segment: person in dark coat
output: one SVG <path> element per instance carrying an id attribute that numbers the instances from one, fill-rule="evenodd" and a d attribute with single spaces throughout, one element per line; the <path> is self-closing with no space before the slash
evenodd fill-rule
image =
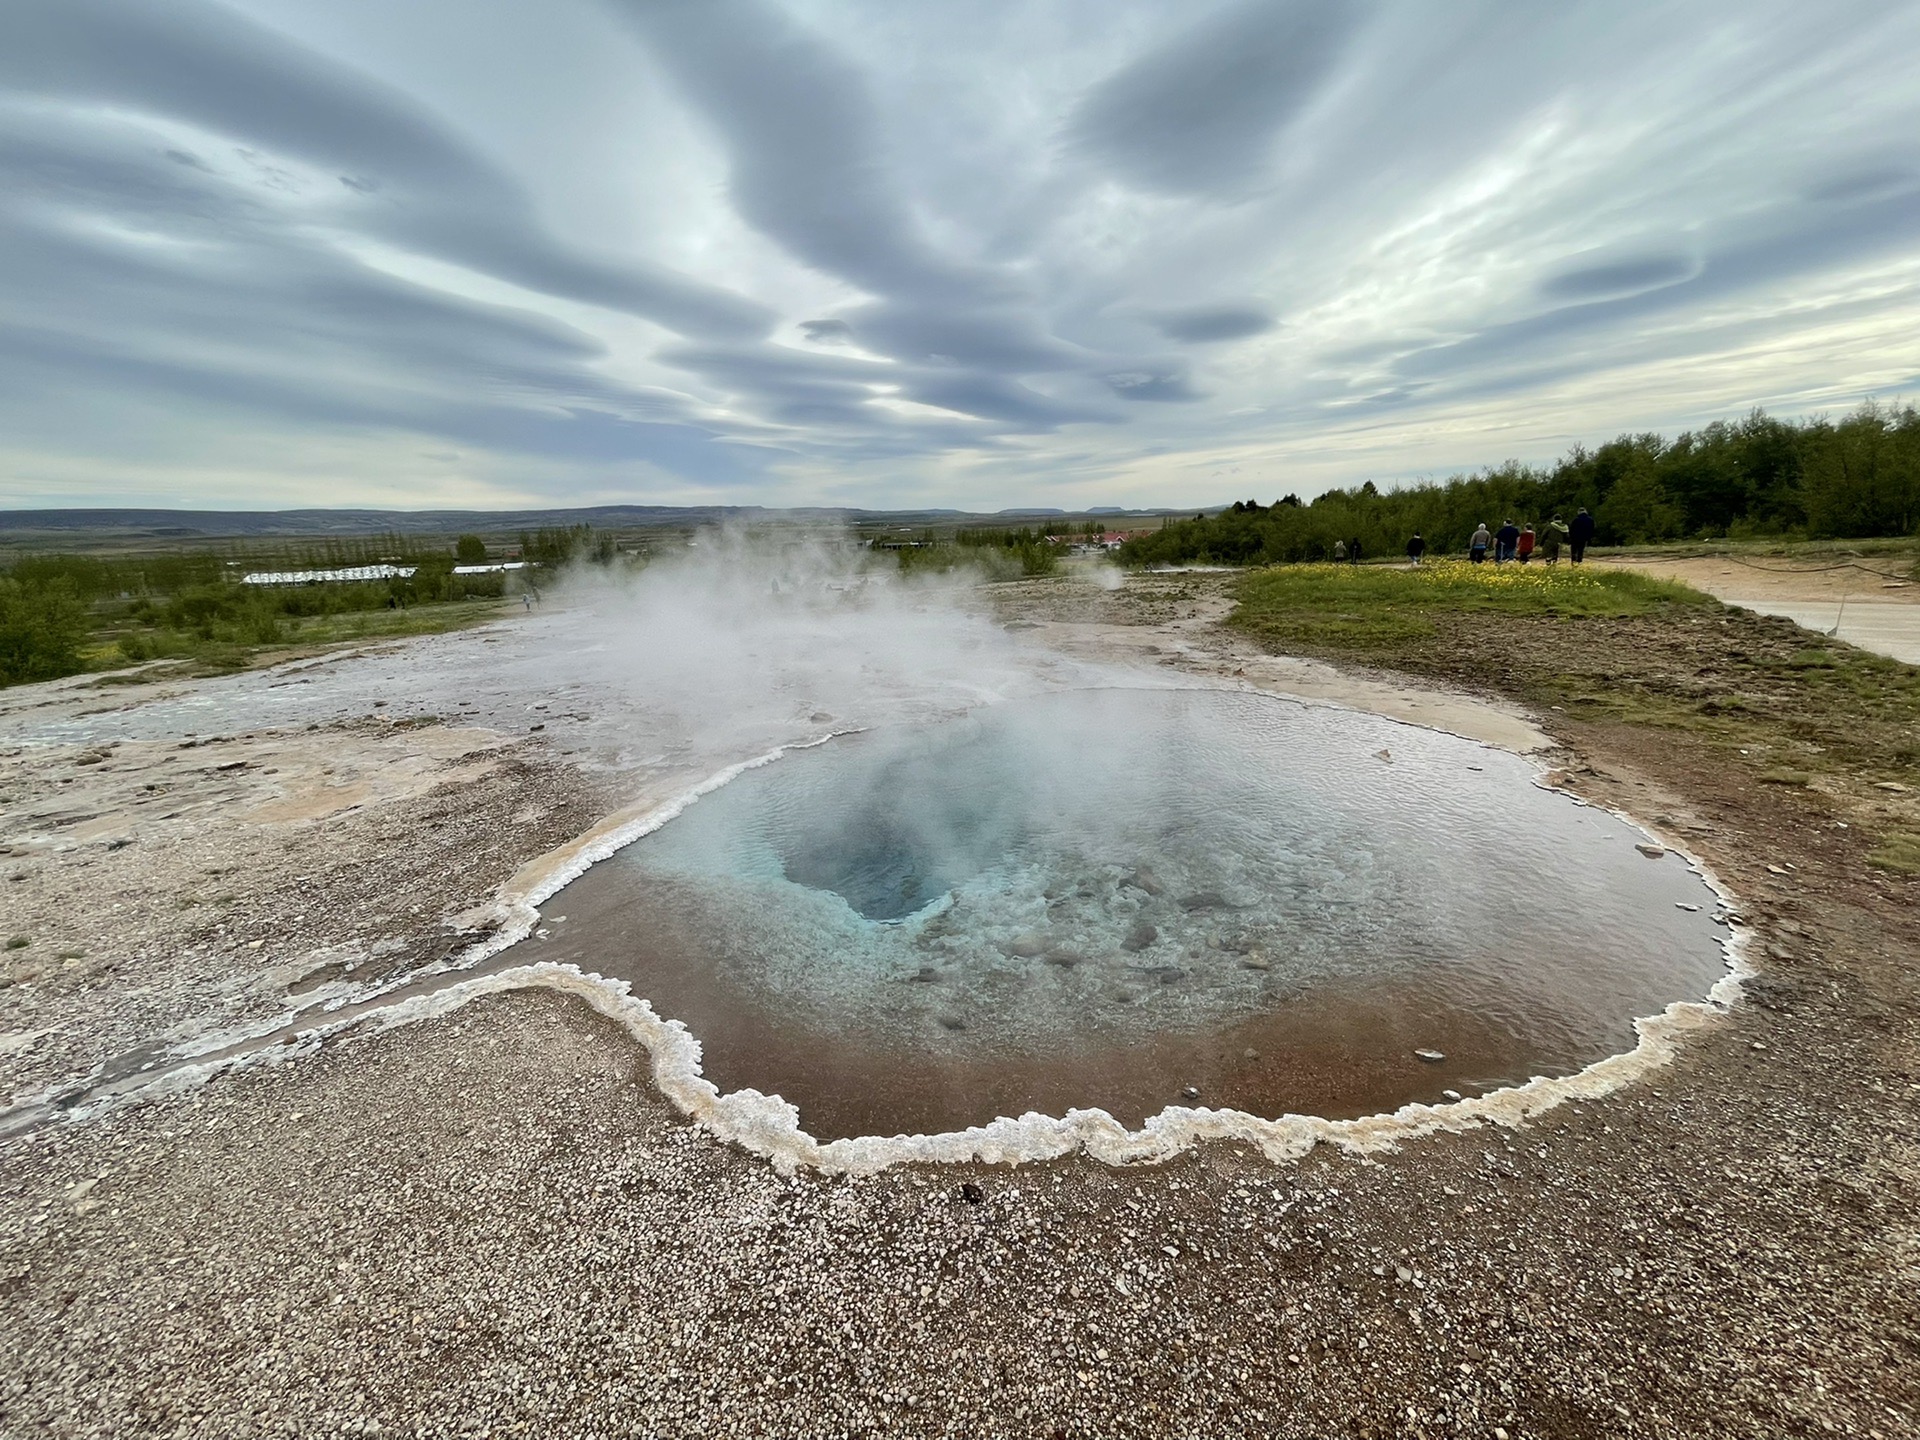
<path id="1" fill-rule="evenodd" d="M 1406 553 L 1413 564 L 1417 566 L 1421 563 L 1425 548 L 1425 541 L 1417 531 L 1409 541 L 1406 548 Z"/>
<path id="2" fill-rule="evenodd" d="M 1519 527 L 1509 518 L 1496 534 L 1495 558 L 1497 562 L 1509 561 L 1515 558 L 1516 548 L 1520 533 Z"/>
<path id="3" fill-rule="evenodd" d="M 1586 508 L 1581 507 L 1571 523 L 1569 537 L 1571 563 L 1582 564 L 1585 551 L 1594 533 L 1595 521 Z"/>
<path id="4" fill-rule="evenodd" d="M 1360 539 L 1356 537 L 1348 542 L 1348 557 L 1349 563 L 1358 564 L 1362 557 L 1362 548 Z"/>

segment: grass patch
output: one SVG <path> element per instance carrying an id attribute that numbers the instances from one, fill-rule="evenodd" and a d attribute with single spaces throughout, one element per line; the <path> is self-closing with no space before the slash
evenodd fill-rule
<path id="1" fill-rule="evenodd" d="M 1840 663 L 1832 652 L 1826 649 L 1806 649 L 1798 652 L 1786 662 L 1793 669 L 1833 669 Z"/>
<path id="2" fill-rule="evenodd" d="M 1883 869 L 1909 875 L 1920 874 L 1920 835 L 1896 831 L 1884 837 L 1881 844 L 1868 855 L 1868 863 Z"/>
<path id="3" fill-rule="evenodd" d="M 1419 567 L 1300 565 L 1252 571 L 1237 581 L 1234 623 L 1275 651 L 1373 664 L 1475 689 L 1490 689 L 1578 722 L 1656 729 L 1685 734 L 1716 749 L 1730 770 L 1758 783 L 1803 790 L 1821 779 L 1870 775 L 1920 784 L 1920 669 L 1837 642 L 1821 644 L 1792 622 L 1723 606 L 1688 587 L 1625 570 L 1455 563 Z"/>
<path id="4" fill-rule="evenodd" d="M 1686 586 L 1632 572 L 1534 564 L 1497 564 L 1442 560 L 1415 568 L 1320 564 L 1273 567 L 1249 574 L 1239 585 L 1235 623 L 1272 641 L 1313 643 L 1345 651 L 1390 652 L 1439 634 L 1434 617 L 1445 614 L 1527 615 L 1567 618 L 1629 616 L 1672 605 L 1714 605 L 1713 601 Z"/>

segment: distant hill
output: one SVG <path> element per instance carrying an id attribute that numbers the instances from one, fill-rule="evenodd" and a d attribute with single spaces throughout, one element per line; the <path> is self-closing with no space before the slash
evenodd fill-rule
<path id="1" fill-rule="evenodd" d="M 387 533 L 417 534 L 496 533 L 587 524 L 601 529 L 688 528 L 732 521 L 910 525 L 948 525 L 968 519 L 985 523 L 1020 517 L 1155 515 L 1186 512 L 1123 510 L 1113 507 L 1082 511 L 1041 508 L 1006 509 L 991 515 L 948 509 L 881 511 L 843 507 L 677 506 L 613 505 L 607 506 L 493 511 L 461 510 L 305 509 L 274 511 L 231 511 L 128 508 L 74 508 L 0 511 L 0 536 L 19 541 L 31 536 L 45 544 L 67 534 L 79 541 L 269 537 L 340 537 Z"/>
<path id="2" fill-rule="evenodd" d="M 93 508 L 0 511 L 0 531 L 110 531 L 176 537 L 364 535 L 377 532 L 440 533 L 462 530 L 496 531 L 585 524 L 606 528 L 702 525 L 726 520 L 783 517 L 806 520 L 848 520 L 858 512 L 828 508 L 775 511 L 753 506 L 675 507 L 627 505 L 509 511 L 338 509 L 307 509 L 263 512 Z"/>

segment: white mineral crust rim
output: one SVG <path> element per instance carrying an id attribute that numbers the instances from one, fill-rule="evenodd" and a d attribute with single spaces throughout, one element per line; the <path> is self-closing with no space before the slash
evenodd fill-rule
<path id="1" fill-rule="evenodd" d="M 1131 1131 L 1101 1108 L 1074 1109 L 1059 1117 L 1033 1112 L 954 1132 L 818 1140 L 801 1129 L 797 1106 L 750 1088 L 724 1094 L 702 1074 L 700 1043 L 681 1021 L 663 1018 L 623 980 L 605 978 L 570 964 L 539 962 L 491 972 L 372 1009 L 356 1003 L 352 1014 L 300 1031 L 294 1044 L 262 1045 L 197 1063 L 190 1058 L 141 1084 L 73 1106 L 69 1119 L 91 1118 L 139 1098 L 187 1090 L 223 1072 L 309 1055 L 339 1031 L 363 1025 L 376 1033 L 449 1014 L 485 996 L 538 988 L 576 997 L 621 1026 L 650 1053 L 654 1085 L 684 1114 L 716 1137 L 764 1158 L 782 1175 L 808 1168 L 831 1174 L 870 1174 L 906 1162 L 1014 1164 L 1054 1159 L 1081 1152 L 1115 1167 L 1165 1162 L 1208 1140 L 1251 1145 L 1273 1162 L 1296 1161 L 1321 1143 L 1358 1155 L 1378 1154 L 1436 1132 L 1465 1132 L 1488 1124 L 1512 1129 L 1563 1104 L 1601 1098 L 1668 1064 L 1686 1038 L 1714 1024 L 1740 996 L 1743 982 L 1754 973 L 1746 957 L 1752 931 L 1729 920 L 1721 944 L 1728 968 L 1702 999 L 1674 1001 L 1657 1014 L 1635 1019 L 1636 1045 L 1564 1077 L 1536 1076 L 1522 1083 L 1439 1104 L 1409 1103 L 1392 1112 L 1341 1120 L 1293 1113 L 1272 1120 L 1234 1109 L 1169 1106 Z M 525 893 L 504 895 L 488 909 L 503 923 L 488 940 L 464 953 L 450 968 L 468 969 L 528 937 L 539 921 L 538 906 L 597 863 L 670 822 L 697 801 L 747 772 L 858 730 L 848 729 L 788 744 L 723 769 L 678 796 L 556 852 L 552 867 L 535 864 L 537 879 Z M 1584 806 L 1606 811 L 1683 859 L 1720 900 L 1729 917 L 1736 913 L 1733 895 L 1695 854 L 1625 813 L 1545 784 L 1543 765 L 1533 782 Z M 197 1053 L 230 1052 L 239 1038 L 231 1034 L 203 1041 Z M 276 1033 L 294 1022 L 284 1017 L 263 1033 Z M 1278 698 L 1345 709 L 1329 701 Z"/>

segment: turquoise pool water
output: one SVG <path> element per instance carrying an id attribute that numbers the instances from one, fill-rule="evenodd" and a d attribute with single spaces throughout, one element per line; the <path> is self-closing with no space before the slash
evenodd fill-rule
<path id="1" fill-rule="evenodd" d="M 710 1078 L 788 1095 L 815 1133 L 973 1124 L 1015 1106 L 1103 1105 L 1133 1119 L 1173 1102 L 1347 1113 L 1574 1068 L 1632 1045 L 1631 1019 L 1705 993 L 1726 966 L 1717 896 L 1679 857 L 1641 854 L 1646 836 L 1613 815 L 1538 786 L 1526 761 L 1464 740 L 1367 715 L 1231 690 L 1096 690 L 984 708 L 945 722 L 849 737 L 747 773 L 577 880 L 544 908 L 556 920 L 538 955 L 622 978 L 705 1041 Z"/>

